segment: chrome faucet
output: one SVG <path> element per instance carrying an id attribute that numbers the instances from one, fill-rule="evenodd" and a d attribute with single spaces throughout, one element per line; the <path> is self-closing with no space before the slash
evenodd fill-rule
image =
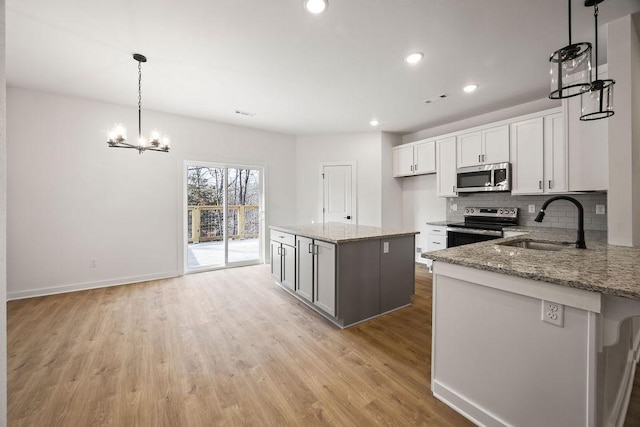
<path id="1" fill-rule="evenodd" d="M 535 219 L 536 222 L 542 222 L 545 215 L 545 210 L 552 201 L 559 200 L 566 200 L 571 202 L 575 204 L 578 210 L 578 228 L 577 235 L 576 248 L 586 249 L 586 246 L 584 234 L 584 210 L 582 204 L 574 198 L 566 196 L 557 196 L 549 199 L 543 204 L 538 214 Z"/>

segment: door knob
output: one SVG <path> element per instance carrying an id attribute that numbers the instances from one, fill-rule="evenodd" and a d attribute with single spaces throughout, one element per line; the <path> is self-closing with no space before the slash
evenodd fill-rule
<path id="1" fill-rule="evenodd" d="M 348 214 L 347 216 L 343 218 L 347 219 L 351 219 L 351 216 L 349 215 Z"/>

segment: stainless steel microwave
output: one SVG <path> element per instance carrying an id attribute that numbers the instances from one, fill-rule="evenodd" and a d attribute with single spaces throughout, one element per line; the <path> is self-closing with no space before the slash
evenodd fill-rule
<path id="1" fill-rule="evenodd" d="M 496 164 L 491 164 L 467 167 L 457 169 L 457 192 L 477 192 L 500 191 L 511 191 L 511 163 L 498 163 Z"/>

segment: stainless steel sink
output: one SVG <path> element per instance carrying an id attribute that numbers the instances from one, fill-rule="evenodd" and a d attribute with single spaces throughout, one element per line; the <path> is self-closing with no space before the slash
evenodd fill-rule
<path id="1" fill-rule="evenodd" d="M 575 243 L 554 243 L 541 241 L 531 240 L 518 239 L 502 243 L 498 243 L 498 245 L 505 246 L 536 250 L 545 251 L 558 251 L 569 248 L 575 247 Z"/>

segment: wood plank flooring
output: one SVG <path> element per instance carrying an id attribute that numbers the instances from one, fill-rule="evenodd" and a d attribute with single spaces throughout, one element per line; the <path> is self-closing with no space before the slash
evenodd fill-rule
<path id="1" fill-rule="evenodd" d="M 274 285 L 266 265 L 189 275 L 179 278 L 9 302 L 8 307 L 8 363 L 9 425 L 14 426 L 97 426 L 328 425 L 344 426 L 399 425 L 469 426 L 469 422 L 430 395 L 431 282 L 423 267 L 417 267 L 417 289 L 413 306 L 342 331 Z"/>
<path id="2" fill-rule="evenodd" d="M 265 265 L 190 275 L 173 279 L 9 302 L 8 307 L 8 409 L 10 426 L 117 426 L 310 425 L 361 426 L 384 425 L 468 426 L 473 425 L 430 394 L 431 277 L 422 266 L 416 266 L 416 292 L 412 306 L 345 330 L 338 329 L 275 285 L 269 275 L 269 266 Z M 636 425 L 640 419 L 640 396 L 633 395 L 626 426 Z"/>

